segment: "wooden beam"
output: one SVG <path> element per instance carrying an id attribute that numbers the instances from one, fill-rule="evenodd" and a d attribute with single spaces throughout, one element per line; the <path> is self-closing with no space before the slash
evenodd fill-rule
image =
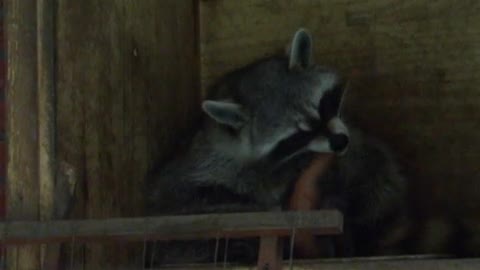
<path id="1" fill-rule="evenodd" d="M 7 52 L 7 112 L 8 160 L 7 171 L 8 171 L 6 208 L 7 206 L 7 220 L 37 220 L 39 216 L 38 154 L 37 79 L 37 55 L 36 0 L 31 0 L 5 0 L 6 12 Z M 40 269 L 38 246 L 23 246 L 12 249 L 7 249 L 7 269 Z"/>
<path id="2" fill-rule="evenodd" d="M 480 259 L 454 259 L 436 258 L 436 256 L 430 256 L 417 255 L 413 256 L 399 256 L 360 258 L 328 259 L 295 261 L 292 268 L 288 267 L 288 262 L 284 262 L 282 269 L 307 270 L 321 269 L 322 270 L 357 270 L 361 269 L 392 270 L 408 269 L 431 270 L 470 270 L 479 269 L 480 265 Z M 205 270 L 215 268 L 210 264 L 199 265 L 167 267 L 159 268 L 163 270 L 174 269 L 180 269 Z M 249 270 L 259 269 L 254 266 L 228 265 L 222 269 Z"/>
<path id="3" fill-rule="evenodd" d="M 75 200 L 74 194 L 76 190 L 78 179 L 77 173 L 73 167 L 65 162 L 59 163 L 56 175 L 56 183 L 54 186 L 53 199 L 53 212 L 52 210 L 50 219 L 61 219 L 68 218 L 71 214 Z M 42 269 L 54 270 L 61 269 L 62 249 L 62 244 L 49 244 L 45 249 L 44 254 L 42 254 Z"/>
<path id="4" fill-rule="evenodd" d="M 221 237 L 238 238 L 256 236 L 286 236 L 290 234 L 294 226 L 298 232 L 305 228 L 319 235 L 332 234 L 338 234 L 342 232 L 343 220 L 342 215 L 337 210 L 323 210 L 308 212 L 268 212 L 196 215 L 184 216 L 174 216 L 139 218 L 121 218 L 97 220 L 76 220 L 29 222 L 8 222 L 0 223 L 0 242 L 4 244 L 22 244 L 68 242 L 75 238 L 75 242 L 117 240 L 141 241 L 145 239 L 154 240 L 170 240 L 214 238 L 220 235 Z"/>
<path id="5" fill-rule="evenodd" d="M 55 194 L 54 196 L 55 176 L 55 89 L 54 60 L 54 4 L 53 0 L 37 0 L 37 50 L 38 58 L 37 62 L 38 98 L 38 128 L 39 146 L 38 151 L 39 167 L 40 199 L 40 216 L 41 220 L 51 219 L 53 215 Z"/>
<path id="6" fill-rule="evenodd" d="M 257 265 L 257 269 L 262 270 L 281 270 L 283 262 L 283 240 L 276 236 L 264 236 L 266 237 L 261 237 L 260 241 L 260 245 Z"/>
<path id="7" fill-rule="evenodd" d="M 55 217 L 54 210 L 56 203 L 64 203 L 60 201 L 55 202 L 55 144 L 55 68 L 54 59 L 55 51 L 54 0 L 37 0 L 37 81 L 38 89 L 37 93 L 38 111 L 38 159 L 39 165 L 38 169 L 39 193 L 39 210 L 40 220 L 48 220 L 63 217 Z M 53 245 L 49 246 L 43 245 L 41 248 L 41 261 L 42 269 L 57 269 L 57 267 L 52 267 L 52 261 L 58 262 L 59 246 Z"/>

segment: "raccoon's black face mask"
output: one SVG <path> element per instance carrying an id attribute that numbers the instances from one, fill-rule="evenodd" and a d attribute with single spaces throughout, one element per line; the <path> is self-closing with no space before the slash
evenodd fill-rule
<path id="1" fill-rule="evenodd" d="M 318 112 L 321 119 L 313 119 L 309 121 L 310 130 L 299 130 L 292 135 L 278 143 L 275 149 L 270 153 L 270 159 L 277 160 L 280 162 L 285 161 L 285 157 L 293 157 L 297 154 L 308 151 L 317 152 L 329 152 L 337 154 L 343 154 L 347 149 L 349 142 L 349 137 L 347 129 L 339 117 L 339 112 L 345 87 L 345 83 L 339 82 L 330 90 L 323 95 L 318 105 Z M 314 145 L 317 143 L 317 147 Z"/>
<path id="2" fill-rule="evenodd" d="M 261 60 L 229 74 L 214 88 L 215 98 L 202 102 L 202 108 L 214 123 L 212 127 L 215 144 L 218 150 L 235 159 L 249 163 L 267 159 L 277 164 L 289 159 L 299 153 L 306 151 L 343 154 L 348 144 L 348 131 L 338 116 L 345 86 L 335 70 L 313 64 L 312 39 L 308 32 L 302 29 L 295 33 L 286 57 L 273 57 Z"/>

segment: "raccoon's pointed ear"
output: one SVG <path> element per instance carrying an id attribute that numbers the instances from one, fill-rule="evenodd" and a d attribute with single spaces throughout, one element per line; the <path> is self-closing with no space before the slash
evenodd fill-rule
<path id="1" fill-rule="evenodd" d="M 239 104 L 223 101 L 219 101 L 207 100 L 202 102 L 202 108 L 205 113 L 219 124 L 226 125 L 235 129 L 241 128 L 245 123 L 247 118 L 240 105 Z"/>
<path id="2" fill-rule="evenodd" d="M 320 115 L 323 120 L 327 121 L 339 115 L 348 85 L 348 83 L 343 81 L 338 83 L 330 90 L 326 91 L 320 99 L 319 110 Z"/>
<path id="3" fill-rule="evenodd" d="M 289 47 L 287 47 L 287 54 L 289 58 L 289 70 L 296 69 L 304 69 L 308 67 L 313 64 L 312 42 L 312 38 L 309 32 L 305 29 L 301 28 L 295 34 Z"/>

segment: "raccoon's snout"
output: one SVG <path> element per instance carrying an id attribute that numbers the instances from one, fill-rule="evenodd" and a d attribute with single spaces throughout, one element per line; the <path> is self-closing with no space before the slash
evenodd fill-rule
<path id="1" fill-rule="evenodd" d="M 349 142 L 349 134 L 348 129 L 343 122 L 339 117 L 334 117 L 328 121 L 327 128 L 329 132 L 328 140 L 330 148 L 333 152 L 341 155 L 345 152 L 348 146 Z"/>
<path id="2" fill-rule="evenodd" d="M 340 153 L 345 151 L 348 145 L 349 141 L 349 137 L 345 134 L 335 134 L 329 137 L 329 143 L 332 150 L 337 153 Z"/>

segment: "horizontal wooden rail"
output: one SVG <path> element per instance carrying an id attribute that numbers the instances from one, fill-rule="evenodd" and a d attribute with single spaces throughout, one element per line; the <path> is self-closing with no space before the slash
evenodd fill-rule
<path id="1" fill-rule="evenodd" d="M 401 270 L 405 269 L 426 270 L 475 270 L 480 269 L 480 258 L 455 259 L 451 258 L 444 258 L 444 256 L 426 255 L 414 255 L 410 256 L 367 257 L 334 259 L 298 260 L 294 261 L 293 270 L 352 270 L 365 269 L 388 270 Z M 207 270 L 215 269 L 214 264 L 198 264 L 196 265 L 168 266 L 152 269 L 153 270 Z M 259 269 L 255 266 L 248 266 L 229 264 L 221 269 L 242 270 L 254 270 Z M 280 269 L 291 270 L 289 266 L 289 262 L 285 261 Z"/>
<path id="2" fill-rule="evenodd" d="M 69 242 L 74 238 L 76 242 L 114 240 L 167 240 L 198 239 L 222 237 L 234 238 L 264 236 L 283 236 L 290 235 L 294 229 L 298 231 L 309 230 L 318 235 L 337 234 L 342 233 L 343 219 L 341 213 L 335 210 L 322 210 L 303 212 L 296 211 L 284 212 L 266 212 L 194 215 L 135 218 L 119 218 L 96 220 L 66 220 L 35 222 L 6 222 L 0 223 L 0 243 L 10 245 L 61 242 Z"/>

